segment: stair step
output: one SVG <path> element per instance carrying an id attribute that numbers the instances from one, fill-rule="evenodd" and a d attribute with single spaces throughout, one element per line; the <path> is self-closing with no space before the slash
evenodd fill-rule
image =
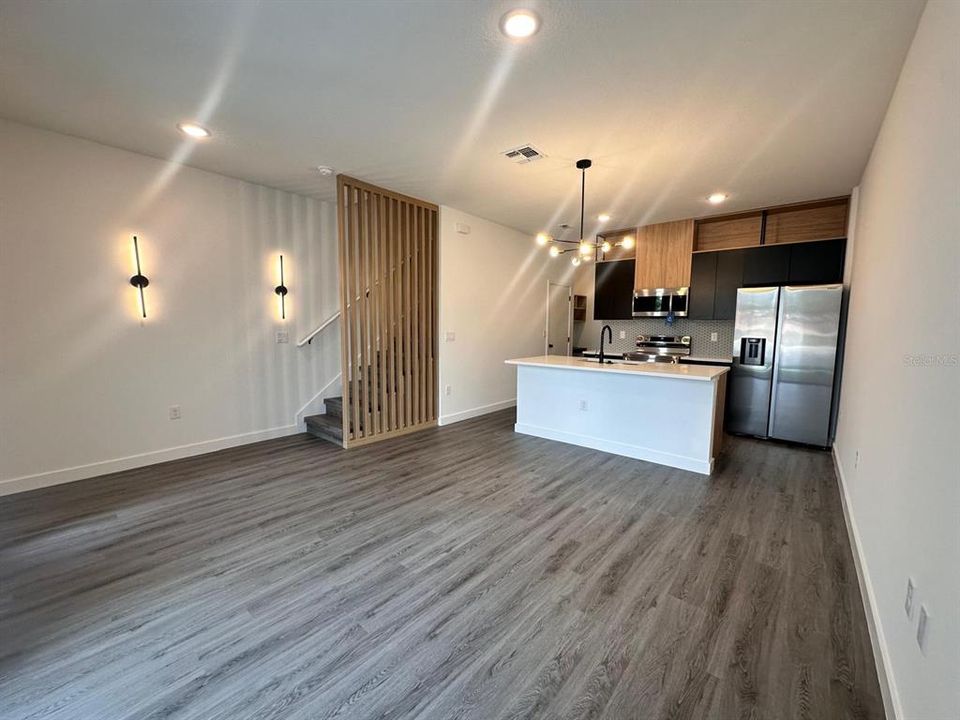
<path id="1" fill-rule="evenodd" d="M 343 436 L 342 421 L 341 417 L 335 417 L 328 415 L 311 415 L 304 418 L 307 430 L 310 434 L 338 445 L 342 445 Z"/>
<path id="2" fill-rule="evenodd" d="M 331 397 L 324 400 L 326 411 L 328 417 L 342 418 L 343 397 Z"/>

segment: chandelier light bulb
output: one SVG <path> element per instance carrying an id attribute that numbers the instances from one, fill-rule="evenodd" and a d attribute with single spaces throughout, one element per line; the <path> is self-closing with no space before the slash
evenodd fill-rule
<path id="1" fill-rule="evenodd" d="M 560 255 L 560 251 L 558 247 L 556 245 L 552 245 L 549 250 L 549 255 L 552 257 L 556 257 Z"/>
<path id="2" fill-rule="evenodd" d="M 628 235 L 623 238 L 620 244 L 624 249 L 628 250 L 633 248 L 635 243 L 633 236 Z"/>
<path id="3" fill-rule="evenodd" d="M 581 261 L 580 257 L 576 256 L 574 256 L 571 260 L 572 265 L 575 267 L 580 265 Z"/>
<path id="4" fill-rule="evenodd" d="M 591 243 L 584 241 L 582 241 L 579 246 L 579 251 L 581 255 L 588 255 L 592 253 L 593 247 Z"/>
<path id="5" fill-rule="evenodd" d="M 605 253 L 609 252 L 611 250 L 611 246 L 609 242 L 608 241 L 604 241 L 601 246 L 602 251 Z"/>
<path id="6" fill-rule="evenodd" d="M 548 234 L 541 232 L 536 235 L 536 243 L 540 246 L 545 246 L 549 242 L 550 238 Z"/>

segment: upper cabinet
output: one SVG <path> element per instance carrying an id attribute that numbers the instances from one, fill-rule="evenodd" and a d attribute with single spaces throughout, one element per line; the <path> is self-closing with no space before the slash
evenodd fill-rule
<path id="1" fill-rule="evenodd" d="M 849 206 L 848 197 L 814 203 L 774 208 L 767 210 L 763 243 L 769 245 L 776 244 L 814 241 L 846 237 L 846 229 Z"/>
<path id="2" fill-rule="evenodd" d="M 750 248 L 754 247 L 842 238 L 846 237 L 846 230 L 849 201 L 848 196 L 824 200 L 760 209 L 738 214 L 704 218 L 696 221 L 694 252 L 700 252 Z"/>
<path id="3" fill-rule="evenodd" d="M 761 242 L 761 236 L 763 221 L 763 211 L 758 211 L 738 215 L 704 219 L 696 222 L 696 230 L 695 249 L 699 251 L 710 251 L 742 248 L 759 246 Z"/>
<path id="4" fill-rule="evenodd" d="M 636 240 L 636 268 L 634 289 L 671 288 L 689 287 L 691 275 L 691 263 L 694 239 L 694 221 L 689 219 L 679 221 L 656 224 L 638 228 Z"/>

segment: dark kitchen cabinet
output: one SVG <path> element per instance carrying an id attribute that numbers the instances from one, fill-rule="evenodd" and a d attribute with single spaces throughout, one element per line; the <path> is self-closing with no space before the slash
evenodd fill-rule
<path id="1" fill-rule="evenodd" d="M 631 319 L 635 274 L 635 260 L 621 260 L 599 263 L 595 263 L 594 316 L 594 320 L 608 320 Z"/>
<path id="2" fill-rule="evenodd" d="M 714 319 L 721 320 L 731 320 L 735 318 L 737 290 L 743 285 L 744 255 L 748 250 L 718 251 L 714 311 Z"/>
<path id="3" fill-rule="evenodd" d="M 758 287 L 784 284 L 787 280 L 791 263 L 791 250 L 793 246 L 787 245 L 765 246 L 743 250 L 742 287 Z"/>
<path id="4" fill-rule="evenodd" d="M 836 239 L 832 240 L 794 244 L 789 246 L 781 246 L 777 249 L 791 248 L 791 257 L 787 281 L 791 284 L 818 284 L 837 283 L 842 281 L 846 239 Z"/>
<path id="5" fill-rule="evenodd" d="M 688 319 L 709 320 L 714 319 L 714 312 L 716 285 L 717 259 L 719 253 L 715 252 L 695 253 L 692 260 L 688 310 Z"/>

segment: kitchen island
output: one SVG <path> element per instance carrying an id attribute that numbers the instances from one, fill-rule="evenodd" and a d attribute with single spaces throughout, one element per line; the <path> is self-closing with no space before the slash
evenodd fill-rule
<path id="1" fill-rule="evenodd" d="M 538 356 L 505 361 L 517 367 L 517 432 L 586 447 L 705 474 L 710 474 L 721 444 L 727 367 L 657 363 L 630 364 L 619 362 L 601 364 L 595 360 L 562 356 Z"/>

